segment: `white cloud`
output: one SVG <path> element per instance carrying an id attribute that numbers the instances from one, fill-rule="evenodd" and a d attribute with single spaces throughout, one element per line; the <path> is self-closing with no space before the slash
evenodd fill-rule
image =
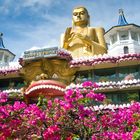
<path id="1" fill-rule="evenodd" d="M 8 14 L 10 9 L 11 3 L 12 5 L 11 0 L 5 0 L 1 6 L 0 4 L 0 12 L 4 14 Z"/>
<path id="2" fill-rule="evenodd" d="M 33 7 L 37 5 L 41 6 L 45 6 L 43 5 L 48 6 L 54 1 L 52 0 L 23 0 L 25 1 L 22 0 L 22 6 L 25 7 Z"/>
<path id="3" fill-rule="evenodd" d="M 4 0 L 1 5 L 0 8 L 0 12 L 1 12 L 6 15 L 9 14 L 11 13 L 9 12 L 12 12 L 16 15 L 18 15 L 21 11 L 23 8 L 29 8 L 31 12 L 32 11 L 34 12 L 39 10 L 43 7 L 47 7 L 51 6 L 51 4 L 55 1 L 51 0 L 18 0 L 18 2 L 17 2 L 14 0 Z"/>
<path id="4" fill-rule="evenodd" d="M 41 48 L 39 47 L 33 46 L 33 47 L 27 50 L 27 51 L 32 50 L 37 50 Z"/>
<path id="5" fill-rule="evenodd" d="M 12 28 L 9 30 L 13 30 L 17 37 L 16 39 L 15 36 L 9 38 L 9 37 L 7 38 L 6 43 L 7 43 L 6 46 L 10 46 L 7 48 L 9 49 L 14 53 L 17 55 L 16 59 L 19 58 L 24 51 L 29 49 L 33 47 L 33 46 L 40 47 L 50 47 L 59 46 L 60 42 L 60 34 L 64 32 L 66 27 L 71 23 L 71 19 L 66 18 L 58 16 L 57 16 L 46 15 L 48 14 L 44 15 L 44 19 L 48 20 L 53 24 L 47 24 L 47 22 L 44 22 L 37 25 L 29 24 L 25 25 L 24 23 L 20 23 L 16 24 L 12 23 L 7 23 L 7 27 Z M 5 35 L 4 38 L 6 37 Z M 16 53 L 15 51 L 16 49 Z"/>

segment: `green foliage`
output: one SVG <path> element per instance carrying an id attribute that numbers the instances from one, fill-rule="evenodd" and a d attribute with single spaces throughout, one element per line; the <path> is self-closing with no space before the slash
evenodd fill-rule
<path id="1" fill-rule="evenodd" d="M 133 135 L 133 139 L 131 140 L 140 140 L 140 127 Z"/>

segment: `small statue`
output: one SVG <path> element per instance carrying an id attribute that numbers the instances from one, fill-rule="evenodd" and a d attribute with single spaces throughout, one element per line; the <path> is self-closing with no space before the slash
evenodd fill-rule
<path id="1" fill-rule="evenodd" d="M 135 78 L 135 76 L 131 73 L 127 75 L 124 79 L 125 80 L 134 80 Z"/>
<path id="2" fill-rule="evenodd" d="M 48 75 L 44 73 L 43 73 L 39 75 L 38 74 L 35 78 L 35 81 L 44 80 L 46 80 L 48 77 Z"/>
<path id="3" fill-rule="evenodd" d="M 95 28 L 89 27 L 90 21 L 90 17 L 86 8 L 84 7 L 76 7 L 78 8 L 74 8 L 73 12 L 72 21 L 73 26 L 67 28 L 65 33 L 62 37 L 61 35 L 61 46 L 71 52 L 73 57 L 91 56 L 99 54 L 103 54 L 107 51 L 105 42 L 104 37 L 104 29 L 102 28 Z"/>

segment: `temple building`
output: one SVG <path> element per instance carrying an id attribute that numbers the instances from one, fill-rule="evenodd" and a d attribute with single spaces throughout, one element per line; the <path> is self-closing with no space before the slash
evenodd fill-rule
<path id="1" fill-rule="evenodd" d="M 19 70 L 21 67 L 18 63 L 14 62 L 13 61 L 15 57 L 15 54 L 10 51 L 10 50 L 6 48 L 3 42 L 3 33 L 0 33 L 0 91 L 3 90 L 11 89 L 15 89 L 17 88 L 17 85 L 23 85 L 20 83 L 23 83 L 23 79 L 19 76 Z M 18 89 L 19 88 L 23 87 L 22 86 L 18 86 Z M 18 90 L 14 90 L 16 91 Z"/>
<path id="2" fill-rule="evenodd" d="M 46 97 L 63 97 L 65 89 L 70 88 L 74 88 L 78 85 L 79 86 L 84 81 L 90 80 L 98 84 L 98 88 L 94 89 L 96 93 L 105 93 L 108 98 L 109 102 L 115 104 L 126 103 L 135 100 L 140 101 L 140 26 L 133 24 L 129 24 L 125 18 L 124 14 L 122 9 L 119 10 L 119 15 L 118 24 L 110 28 L 108 31 L 104 32 L 103 28 L 88 27 L 90 26 L 89 20 L 90 17 L 86 8 L 82 7 L 78 7 L 73 10 L 72 24 L 73 23 L 72 27 L 68 27 L 65 32 L 61 37 L 61 47 L 56 47 L 35 49 L 31 49 L 24 52 L 23 58 L 19 58 L 19 63 L 15 65 L 10 65 L 10 61 L 14 58 L 14 54 L 4 48 L 3 42 L 1 42 L 0 54 L 3 49 L 3 56 L 1 57 L 1 61 L 3 64 L 0 68 L 0 82 L 1 82 L 0 86 L 1 90 L 5 90 L 7 92 L 12 94 L 14 92 L 23 93 L 28 101 L 38 97 L 42 95 Z M 6 55 L 8 57 L 6 62 L 5 58 L 6 60 Z"/>
<path id="3" fill-rule="evenodd" d="M 15 57 L 15 53 L 14 55 L 10 50 L 6 49 L 4 45 L 2 35 L 3 37 L 3 33 L 0 33 L 0 66 L 4 66 L 9 65 L 9 62 L 13 61 Z"/>
<path id="4" fill-rule="evenodd" d="M 106 42 L 108 45 L 108 54 L 113 56 L 117 56 L 126 54 L 131 53 L 129 54 L 136 53 L 140 53 L 140 26 L 139 26 L 135 24 L 129 24 L 126 20 L 122 9 L 119 10 L 119 14 L 118 25 L 116 26 L 114 26 L 108 30 L 105 34 L 105 38 Z"/>

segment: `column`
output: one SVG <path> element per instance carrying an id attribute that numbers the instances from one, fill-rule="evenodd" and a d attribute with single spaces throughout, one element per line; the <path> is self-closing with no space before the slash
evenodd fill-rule
<path id="1" fill-rule="evenodd" d="M 129 41 L 132 41 L 131 32 L 132 31 L 128 30 Z"/>
<path id="2" fill-rule="evenodd" d="M 119 32 L 117 30 L 117 42 L 121 43 L 120 42 Z"/>
<path id="3" fill-rule="evenodd" d="M 138 41 L 139 45 L 140 43 L 140 33 L 137 33 Z"/>

